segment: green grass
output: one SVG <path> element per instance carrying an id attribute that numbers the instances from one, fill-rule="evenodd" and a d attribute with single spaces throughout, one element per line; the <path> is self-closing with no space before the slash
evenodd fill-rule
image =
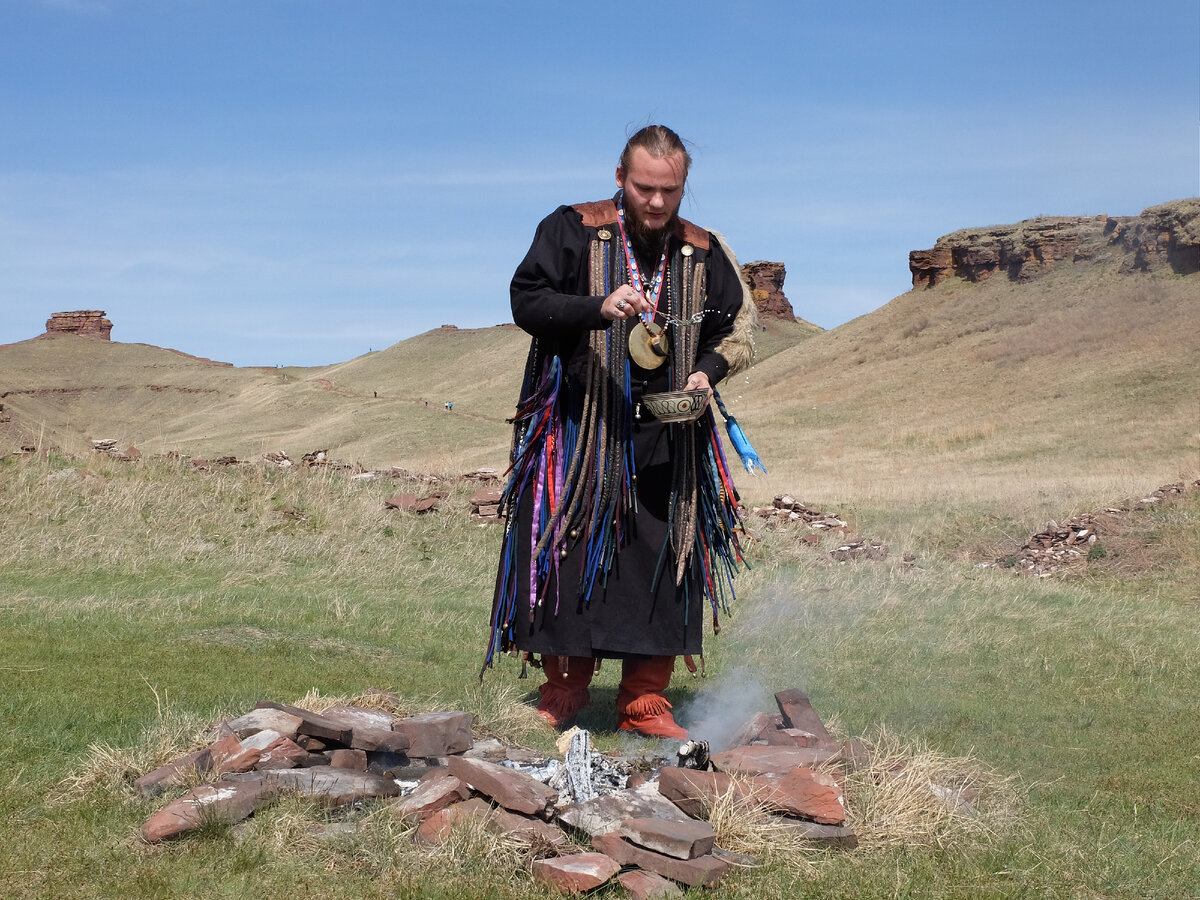
<path id="1" fill-rule="evenodd" d="M 323 842 L 311 832 L 326 814 L 299 804 L 281 805 L 235 828 L 215 827 L 166 847 L 145 847 L 135 833 L 157 804 L 136 798 L 125 780 L 202 736 L 204 724 L 267 699 L 292 702 L 315 690 L 325 697 L 353 696 L 370 686 L 394 691 L 418 708 L 465 708 L 477 714 L 481 728 L 545 750 L 551 744 L 522 703 L 534 686 L 509 659 L 478 683 L 498 531 L 466 517 L 466 500 L 476 485 L 453 482 L 441 508 L 425 516 L 383 510 L 384 498 L 418 484 L 352 481 L 341 473 L 244 468 L 201 474 L 167 461 L 122 464 L 97 458 L 6 461 L 0 467 L 0 617 L 6 639 L 0 663 L 0 875 L 10 895 L 28 897 L 248 897 L 287 891 L 324 897 L 445 896 L 539 897 L 514 848 L 466 841 L 448 856 L 418 852 L 403 829 L 378 812 L 359 811 L 354 835 Z M 709 680 L 676 679 L 671 696 L 682 715 L 692 700 L 751 673 L 766 704 L 772 691 L 802 686 L 821 713 L 850 735 L 892 735 L 1010 779 L 1020 815 L 996 820 L 982 833 L 941 832 L 937 838 L 782 861 L 732 876 L 713 897 L 1180 897 L 1200 893 L 1197 834 L 1200 807 L 1195 616 L 1200 603 L 1200 506 L 1196 493 L 1132 519 L 1112 555 L 1081 580 L 1035 580 L 973 567 L 972 544 L 1000 547 L 1042 510 L 975 502 L 909 505 L 905 495 L 852 508 L 857 528 L 892 545 L 889 560 L 838 565 L 786 529 L 762 530 L 733 615 L 708 643 Z M 611 709 L 617 672 L 605 667 L 584 720 L 603 747 L 619 747 Z M 919 556 L 915 568 L 898 563 L 908 550 Z"/>

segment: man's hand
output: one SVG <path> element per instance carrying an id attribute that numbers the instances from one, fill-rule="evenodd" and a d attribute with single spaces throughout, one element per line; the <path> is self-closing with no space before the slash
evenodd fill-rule
<path id="1" fill-rule="evenodd" d="M 707 374 L 701 371 L 696 371 L 690 375 L 685 385 L 685 390 L 697 390 L 702 389 L 707 391 L 710 401 L 713 393 L 713 390 L 709 381 Z"/>
<path id="2" fill-rule="evenodd" d="M 601 314 L 606 320 L 611 321 L 618 319 L 633 319 L 643 313 L 649 313 L 652 309 L 651 305 L 641 292 L 629 285 L 622 285 L 604 299 L 601 309 Z"/>

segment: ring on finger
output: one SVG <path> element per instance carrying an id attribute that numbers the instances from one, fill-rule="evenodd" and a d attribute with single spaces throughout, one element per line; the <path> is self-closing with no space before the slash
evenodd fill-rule
<path id="1" fill-rule="evenodd" d="M 617 300 L 616 306 L 618 310 L 624 310 L 627 304 L 624 300 Z"/>

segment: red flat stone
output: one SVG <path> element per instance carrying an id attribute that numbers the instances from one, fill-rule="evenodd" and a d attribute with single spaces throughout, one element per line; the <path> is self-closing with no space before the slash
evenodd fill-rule
<path id="1" fill-rule="evenodd" d="M 620 828 L 621 835 L 641 847 L 679 859 L 692 859 L 710 853 L 715 842 L 715 832 L 709 823 L 692 819 L 685 821 L 668 821 L 650 818 L 630 818 L 623 822 Z"/>
<path id="2" fill-rule="evenodd" d="M 537 860 L 532 863 L 532 872 L 534 880 L 557 890 L 572 893 L 576 893 L 595 889 L 606 883 L 620 871 L 620 865 L 609 857 L 601 853 L 582 853 L 561 857 Z"/>
<path id="3" fill-rule="evenodd" d="M 452 755 L 449 759 L 449 771 L 476 790 L 490 797 L 501 806 L 514 811 L 534 815 L 543 814 L 557 799 L 557 793 L 538 780 L 525 773 L 483 760 L 471 759 Z"/>
<path id="4" fill-rule="evenodd" d="M 615 831 L 592 838 L 593 847 L 623 865 L 632 865 L 690 886 L 713 886 L 719 883 L 728 871 L 729 865 L 711 855 L 685 860 L 670 857 L 637 847 L 625 840 Z"/>

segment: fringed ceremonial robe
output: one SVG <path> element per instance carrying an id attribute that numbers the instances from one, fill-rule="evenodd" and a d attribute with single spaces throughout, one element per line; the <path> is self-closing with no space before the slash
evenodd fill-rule
<path id="1" fill-rule="evenodd" d="M 510 284 L 514 321 L 533 337 L 513 431 L 512 468 L 501 505 L 507 516 L 492 612 L 487 666 L 496 652 L 517 649 L 562 656 L 618 658 L 631 655 L 699 655 L 706 604 L 715 618 L 726 606 L 734 569 L 740 560 L 736 498 L 711 409 L 695 424 L 669 424 L 657 421 L 639 401 L 644 394 L 682 389 L 691 372 L 704 371 L 714 387 L 727 373 L 735 345 L 734 324 L 743 303 L 743 285 L 733 265 L 710 233 L 682 220 L 667 243 L 668 266 L 655 320 L 669 332 L 670 356 L 658 369 L 644 370 L 628 358 L 628 334 L 635 321 L 606 321 L 600 311 L 604 297 L 631 279 L 613 200 L 560 208 L 540 223 L 531 247 Z"/>

